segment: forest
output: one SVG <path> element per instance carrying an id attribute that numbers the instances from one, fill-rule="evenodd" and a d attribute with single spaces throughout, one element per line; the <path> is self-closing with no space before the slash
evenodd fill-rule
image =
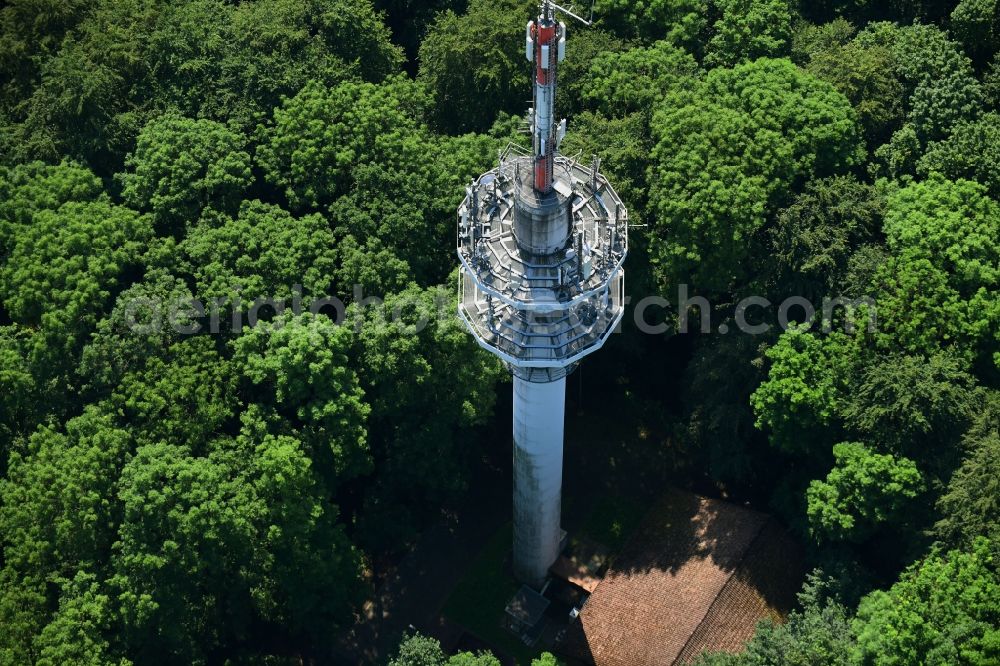
<path id="1" fill-rule="evenodd" d="M 408 322 L 456 305 L 455 212 L 470 179 L 493 167 L 504 145 L 522 142 L 531 71 L 523 51 L 524 25 L 538 10 L 532 0 L 6 0 L 0 17 L 0 665 L 327 664 L 332 636 L 350 627 L 379 577 L 447 507 L 461 506 L 486 455 L 509 461 L 509 372 L 475 343 L 455 315 L 403 332 Z M 592 28 L 572 24 L 556 105 L 570 123 L 563 153 L 597 154 L 633 220 L 627 288 L 633 303 L 654 294 L 675 303 L 679 285 L 709 303 L 710 332 L 687 331 L 676 309 L 646 312 L 668 332 L 650 336 L 629 316 L 600 359 L 585 362 L 586 384 L 623 382 L 670 435 L 660 454 L 675 463 L 660 481 L 744 503 L 775 515 L 805 546 L 811 574 L 786 624 L 762 623 L 743 654 L 702 655 L 702 665 L 984 665 L 1000 663 L 1000 0 L 594 0 Z M 489 653 L 448 655 L 419 635 L 404 642 L 390 662 L 396 666 L 497 665 Z M 750 295 L 767 300 L 843 298 L 860 305 L 840 310 L 830 328 L 817 312 L 760 307 L 745 312 L 737 305 Z M 283 306 L 327 296 L 343 299 L 343 313 Z M 747 315 L 762 333 L 716 332 Z M 222 313 L 170 305 L 196 300 Z M 384 308 L 364 306 L 367 294 L 384 300 Z"/>

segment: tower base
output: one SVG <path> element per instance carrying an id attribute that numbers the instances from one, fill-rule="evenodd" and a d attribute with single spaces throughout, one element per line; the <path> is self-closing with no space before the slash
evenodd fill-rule
<path id="1" fill-rule="evenodd" d="M 565 401 L 565 377 L 546 383 L 530 382 L 515 376 L 513 380 L 513 433 L 514 437 L 513 460 L 514 482 L 513 523 L 513 572 L 520 581 L 537 588 L 543 584 L 549 568 L 558 557 L 561 537 L 560 519 Z"/>

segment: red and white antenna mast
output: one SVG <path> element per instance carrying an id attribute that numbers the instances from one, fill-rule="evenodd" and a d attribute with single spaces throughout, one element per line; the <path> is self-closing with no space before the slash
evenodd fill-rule
<path id="1" fill-rule="evenodd" d="M 541 193 L 548 193 L 552 190 L 555 156 L 566 129 L 566 121 L 555 124 L 555 98 L 559 65 L 565 57 L 566 37 L 566 25 L 555 20 L 554 12 L 558 10 L 588 25 L 592 23 L 547 0 L 540 5 L 540 13 L 536 20 L 528 23 L 526 29 L 525 55 L 528 60 L 534 63 L 534 101 L 532 125 L 534 164 L 534 188 Z"/>

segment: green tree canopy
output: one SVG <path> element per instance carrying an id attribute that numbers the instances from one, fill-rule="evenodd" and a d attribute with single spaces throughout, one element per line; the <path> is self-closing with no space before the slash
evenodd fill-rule
<path id="1" fill-rule="evenodd" d="M 101 182 L 91 171 L 71 161 L 65 160 L 56 166 L 36 161 L 11 167 L 0 167 L 0 252 L 5 259 L 22 227 L 30 224 L 34 214 L 42 210 L 55 210 L 68 201 L 87 202 L 105 198 Z"/>
<path id="2" fill-rule="evenodd" d="M 444 287 L 421 289 L 414 286 L 387 299 L 381 307 L 355 308 L 350 315 L 359 329 L 354 352 L 362 383 L 373 408 L 369 428 L 379 484 L 370 503 L 369 529 L 376 529 L 380 520 L 389 519 L 413 526 L 424 517 L 423 508 L 434 506 L 465 488 L 469 448 L 468 428 L 483 424 L 492 414 L 495 397 L 494 388 L 503 373 L 498 360 L 479 349 L 457 317 L 452 316 L 456 304 L 454 290 Z"/>
<path id="3" fill-rule="evenodd" d="M 979 414 L 972 428 L 967 431 L 962 441 L 963 460 L 950 479 L 946 490 L 938 500 L 937 508 L 941 518 L 935 526 L 934 534 L 950 547 L 970 548 L 978 535 L 988 536 L 995 544 L 1000 532 L 1000 395 L 993 391 L 987 406 Z"/>
<path id="4" fill-rule="evenodd" d="M 793 26 L 790 59 L 800 66 L 807 66 L 812 59 L 823 53 L 835 51 L 851 42 L 857 31 L 855 25 L 841 17 L 825 23 L 818 24 L 803 20 L 794 21 Z"/>
<path id="5" fill-rule="evenodd" d="M 601 159 L 601 171 L 611 178 L 615 188 L 632 214 L 640 215 L 645 210 L 648 191 L 646 184 L 646 171 L 653 146 L 649 125 L 649 116 L 644 112 L 637 112 L 621 117 L 609 118 L 600 113 L 587 111 L 575 116 L 561 148 L 569 153 L 579 152 L 584 155 L 598 155 Z M 630 253 L 639 241 L 630 238 Z"/>
<path id="6" fill-rule="evenodd" d="M 46 315 L 53 318 L 65 317 L 65 321 L 77 330 L 93 324 L 113 290 L 121 286 L 120 279 L 141 266 L 143 253 L 152 235 L 150 220 L 128 209 L 99 201 L 87 203 L 68 202 L 58 209 L 39 211 L 14 240 L 14 247 L 2 273 L 2 285 L 5 305 L 15 320 L 28 324 L 45 323 Z"/>
<path id="7" fill-rule="evenodd" d="M 790 186 L 808 177 L 829 175 L 860 160 L 860 147 L 855 113 L 846 99 L 831 86 L 799 70 L 790 61 L 763 59 L 729 69 L 717 69 L 710 72 L 703 86 L 668 95 L 652 122 L 655 144 L 649 173 L 651 206 L 656 217 L 656 243 L 651 246 L 651 258 L 663 281 L 671 277 L 682 282 L 692 275 L 700 290 L 724 290 L 738 276 L 745 276 L 748 248 L 771 214 L 787 197 Z"/>
<path id="8" fill-rule="evenodd" d="M 268 435 L 248 422 L 235 441 L 220 440 L 208 456 L 196 456 L 184 447 L 162 444 L 141 446 L 122 473 L 119 495 L 123 504 L 120 551 L 114 562 L 125 638 L 133 654 L 155 660 L 201 661 L 222 645 L 247 640 L 253 627 L 279 626 L 283 631 L 315 640 L 349 618 L 349 604 L 358 597 L 358 556 L 335 522 L 337 510 L 325 500 L 326 494 L 302 445 L 293 437 Z"/>
<path id="9" fill-rule="evenodd" d="M 226 63 L 229 74 L 241 87 L 231 86 L 237 91 L 243 89 L 264 93 L 257 101 L 264 110 L 276 106 L 282 95 L 292 95 L 312 79 L 324 80 L 329 83 L 342 79 L 346 71 L 368 81 L 379 81 L 397 72 L 403 61 L 402 50 L 392 42 L 384 14 L 376 9 L 370 0 L 256 0 L 236 5 L 233 15 L 233 32 L 236 43 L 231 61 Z M 223 99 L 228 110 L 232 103 Z"/>
<path id="10" fill-rule="evenodd" d="M 665 41 L 659 41 L 648 47 L 639 47 L 620 52 L 605 52 L 595 57 L 581 80 L 582 97 L 587 105 L 609 117 L 617 117 L 636 112 L 642 112 L 650 116 L 660 98 L 678 88 L 696 84 L 701 77 L 701 71 L 696 61 L 688 52 Z"/>
<path id="11" fill-rule="evenodd" d="M 337 263 L 334 283 L 345 288 L 350 284 L 352 292 L 355 287 L 359 287 L 362 294 L 370 295 L 395 293 L 404 289 L 413 281 L 413 271 L 408 262 L 402 259 L 394 252 L 393 248 L 387 247 L 375 236 L 368 236 L 362 244 L 351 232 L 336 241 Z M 332 211 L 332 217 L 349 225 L 375 225 L 373 218 L 367 211 L 361 210 L 351 201 L 342 199 Z"/>
<path id="12" fill-rule="evenodd" d="M 192 331 L 199 323 L 188 305 L 194 297 L 184 281 L 162 269 L 152 269 L 144 278 L 119 294 L 110 312 L 100 320 L 81 356 L 80 373 L 87 389 L 101 393 L 115 388 L 126 374 L 140 371 L 150 359 L 161 355 L 187 331 Z"/>
<path id="13" fill-rule="evenodd" d="M 280 422 L 312 447 L 311 452 L 322 469 L 329 471 L 331 478 L 343 482 L 367 470 L 369 462 L 365 423 L 370 411 L 356 373 L 352 368 L 348 355 L 355 337 L 351 327 L 336 325 L 324 315 L 298 314 L 288 312 L 270 322 L 249 328 L 233 342 L 234 364 L 243 377 L 242 392 L 246 399 L 274 412 Z"/>
<path id="14" fill-rule="evenodd" d="M 163 443 L 141 446 L 122 472 L 118 495 L 122 505 L 121 543 L 114 563 L 126 641 L 139 659 L 182 659 L 188 662 L 203 661 L 209 651 L 220 644 L 222 627 L 246 635 L 248 618 L 248 589 L 239 571 L 231 565 L 248 562 L 253 539 L 251 506 L 236 504 L 240 491 L 229 467 L 212 459 L 192 456 L 185 447 Z"/>
<path id="15" fill-rule="evenodd" d="M 937 346 L 954 347 L 971 358 L 983 353 L 987 359 L 996 352 L 995 325 L 1000 307 L 997 296 L 998 270 L 1000 263 L 1000 206 L 986 196 L 985 187 L 969 181 L 953 182 L 938 178 L 906 186 L 889 197 L 885 222 L 888 245 L 897 254 L 884 266 L 878 279 L 883 293 L 879 300 L 879 320 L 884 322 L 882 340 L 884 345 L 900 345 L 911 351 L 930 355 Z"/>
<path id="16" fill-rule="evenodd" d="M 609 53 L 619 53 L 629 51 L 631 45 L 612 33 L 595 27 L 591 27 L 585 30 L 575 31 L 567 38 L 571 41 L 567 46 L 565 59 L 559 66 L 559 78 L 556 96 L 556 113 L 561 117 L 569 116 L 573 118 L 587 107 L 583 98 L 584 91 L 589 85 L 588 72 L 597 59 L 606 57 Z"/>
<path id="17" fill-rule="evenodd" d="M 102 200 L 86 203 L 68 202 L 56 210 L 42 210 L 34 215 L 32 223 L 22 228 L 15 238 L 9 259 L 0 270 L 0 295 L 7 310 L 16 322 L 31 326 L 41 326 L 44 336 L 37 340 L 32 354 L 38 359 L 49 358 L 48 371 L 72 375 L 71 363 L 115 295 L 141 274 L 153 239 L 151 220 L 129 209 L 109 204 Z"/>
<path id="18" fill-rule="evenodd" d="M 768 230 L 773 270 L 773 289 L 779 297 L 802 296 L 817 304 L 825 297 L 864 295 L 847 293 L 851 258 L 860 247 L 875 243 L 885 205 L 883 199 L 875 189 L 850 175 L 809 181 L 788 207 L 778 212 L 774 226 Z"/>
<path id="19" fill-rule="evenodd" d="M 821 336 L 812 334 L 800 327 L 792 327 L 782 333 L 776 344 L 765 352 L 771 363 L 767 378 L 750 397 L 758 427 L 769 430 L 771 444 L 790 452 L 813 453 L 834 435 L 859 355 L 855 338 L 839 332 Z"/>
<path id="20" fill-rule="evenodd" d="M 949 137 L 943 141 L 931 143 L 916 165 L 917 173 L 923 176 L 938 173 L 952 180 L 967 179 L 977 181 L 987 188 L 987 192 L 994 201 L 1000 200 L 1000 113 L 986 113 L 977 121 L 957 123 Z"/>
<path id="21" fill-rule="evenodd" d="M 974 377 L 969 374 L 966 362 L 952 354 L 938 352 L 928 357 L 888 353 L 875 359 L 868 359 L 854 377 L 841 413 L 851 431 L 857 433 L 899 455 L 907 455 L 938 471 L 948 470 L 955 461 L 953 457 L 954 446 L 982 401 Z"/>
<path id="22" fill-rule="evenodd" d="M 119 513 L 114 496 L 117 478 L 133 447 L 131 435 L 114 424 L 111 416 L 92 405 L 83 414 L 68 421 L 64 429 L 42 426 L 31 436 L 26 451 L 11 454 L 7 477 L 0 482 L 0 531 L 3 535 L 4 568 L 0 574 L 0 588 L 3 592 L 0 614 L 4 626 L 9 628 L 0 639 L 0 653 L 10 663 L 30 663 L 36 655 L 33 640 L 49 620 L 50 610 L 46 588 L 49 582 L 59 584 L 79 570 L 104 566 L 110 558 Z"/>
<path id="23" fill-rule="evenodd" d="M 214 435 L 234 420 L 237 406 L 232 378 L 234 366 L 217 352 L 215 340 L 211 336 L 183 337 L 147 359 L 146 363 L 125 375 L 114 389 L 109 400 L 124 427 L 128 427 L 140 444 L 163 442 L 186 446 L 198 452 L 202 451 Z"/>
<path id="24" fill-rule="evenodd" d="M 827 589 L 830 584 L 814 574 L 809 577 L 798 596 L 801 607 L 791 612 L 784 624 L 766 620 L 760 623 L 754 636 L 742 652 L 704 654 L 695 662 L 696 666 L 819 666 L 855 666 L 849 656 L 854 644 L 849 610 L 839 601 L 830 597 Z"/>
<path id="25" fill-rule="evenodd" d="M 385 584 L 424 528 L 466 512 L 470 485 L 495 472 L 501 445 L 493 405 L 509 372 L 470 337 L 455 313 L 455 215 L 468 182 L 491 168 L 507 141 L 525 149 L 525 112 L 533 72 L 523 53 L 524 25 L 538 10 L 529 0 L 8 0 L 0 12 L 0 664 L 289 664 L 327 659 L 368 608 L 371 593 Z M 641 0 L 597 0 L 592 28 L 572 22 L 555 105 L 571 122 L 561 153 L 586 163 L 593 155 L 630 210 L 629 296 L 703 294 L 715 335 L 640 336 L 629 321 L 584 375 L 579 408 L 616 390 L 636 409 L 613 420 L 627 451 L 615 453 L 615 470 L 628 471 L 641 453 L 644 489 L 671 477 L 759 509 L 771 509 L 808 540 L 807 564 L 819 567 L 785 625 L 765 621 L 741 654 L 705 656 L 703 664 L 835 665 L 1000 663 L 997 605 L 1000 342 L 1000 66 L 997 0 Z M 436 641 L 414 635 L 390 658 L 395 666 L 498 666 L 490 653 L 446 655 Z M 794 306 L 788 331 L 777 303 L 795 294 L 821 308 L 834 296 L 833 332 Z M 739 313 L 769 329 L 757 335 L 735 330 Z M 751 293 L 774 304 L 734 310 Z"/>
<path id="26" fill-rule="evenodd" d="M 411 635 L 405 635 L 399 645 L 395 656 L 388 662 L 388 666 L 499 666 L 499 660 L 486 650 L 478 653 L 466 652 L 460 652 L 450 657 L 445 654 L 440 644 L 436 639 L 416 633 Z M 531 666 L 559 666 L 560 662 L 551 654 L 546 652 L 536 659 L 532 660 Z"/>
<path id="27" fill-rule="evenodd" d="M 352 264 L 344 272 L 344 278 L 360 278 L 361 283 L 383 288 L 381 295 L 400 289 L 413 279 L 423 286 L 439 283 L 446 277 L 453 262 L 453 242 L 455 213 L 469 181 L 493 166 L 499 143 L 490 137 L 472 134 L 453 137 L 424 134 L 414 139 L 421 145 L 422 153 L 396 169 L 380 163 L 366 165 L 352 169 L 354 184 L 350 193 L 330 205 L 330 216 L 337 233 L 348 245 L 337 250 Z M 387 260 L 386 274 L 373 279 L 368 277 L 373 270 L 382 270 L 381 257 Z M 357 281 L 340 282 L 345 290 Z"/>
<path id="28" fill-rule="evenodd" d="M 531 94 L 528 63 L 524 55 L 524 30 L 528 19 L 537 13 L 537 4 L 523 0 L 470 0 L 465 14 L 457 14 L 450 9 L 438 15 L 420 46 L 418 81 L 425 85 L 433 101 L 432 109 L 435 125 L 448 132 L 484 131 L 492 125 L 501 111 L 517 114 L 525 112 L 522 100 Z"/>
<path id="29" fill-rule="evenodd" d="M 931 356 L 939 350 L 949 350 L 962 356 L 968 363 L 979 357 L 988 359 L 988 349 L 996 343 L 991 337 L 997 315 L 996 300 L 986 292 L 977 291 L 971 300 L 965 300 L 949 283 L 949 276 L 926 258 L 916 256 L 916 251 L 908 251 L 899 257 L 892 257 L 879 267 L 875 285 L 879 292 L 878 307 L 878 330 L 875 339 L 881 350 L 901 349 L 913 354 Z"/>
<path id="30" fill-rule="evenodd" d="M 38 84 L 19 110 L 18 116 L 22 119 L 16 149 L 21 159 L 32 158 L 50 160 L 67 154 L 94 167 L 112 165 L 117 167 L 144 121 L 144 113 L 139 109 L 142 84 L 148 77 L 143 54 L 156 14 L 155 5 L 137 0 L 127 0 L 120 3 L 98 3 L 84 20 L 62 40 L 56 52 L 40 62 Z"/>
<path id="31" fill-rule="evenodd" d="M 913 460 L 875 453 L 862 443 L 837 443 L 833 448 L 835 466 L 823 481 L 814 480 L 807 490 L 807 513 L 812 534 L 820 540 L 850 540 L 861 541 L 879 529 L 888 526 L 898 529 L 906 522 L 907 512 L 924 489 L 921 475 Z"/>
<path id="32" fill-rule="evenodd" d="M 950 16 L 951 31 L 963 45 L 968 55 L 979 65 L 985 64 L 1000 48 L 1000 4 L 995 0 L 960 0 L 955 7 Z"/>
<path id="33" fill-rule="evenodd" d="M 888 23 L 871 23 L 858 35 L 857 40 L 860 46 L 868 48 L 881 46 L 888 49 L 894 62 L 894 70 L 904 87 L 904 102 L 907 119 L 922 142 L 944 138 L 957 121 L 976 119 L 982 109 L 983 95 L 981 83 L 973 76 L 971 63 L 958 44 L 949 38 L 947 33 L 933 25 L 917 24 L 901 27 Z"/>
<path id="34" fill-rule="evenodd" d="M 1000 109 L 1000 53 L 994 56 L 983 77 L 983 89 L 988 104 L 991 104 L 993 109 Z"/>
<path id="35" fill-rule="evenodd" d="M 81 666 L 100 666 L 104 664 L 117 664 L 121 666 L 130 666 L 131 662 L 125 659 L 117 660 L 107 636 L 112 630 L 115 609 L 109 589 L 98 581 L 95 575 L 81 571 L 64 584 L 60 592 L 59 608 L 52 620 L 45 626 L 35 643 L 38 656 L 36 663 L 40 666 L 59 666 L 65 664 L 77 664 Z"/>
<path id="36" fill-rule="evenodd" d="M 904 187 L 889 197 L 885 220 L 885 230 L 890 249 L 900 253 L 911 250 L 919 257 L 926 258 L 949 275 L 949 282 L 965 295 L 975 293 L 981 286 L 993 287 L 1000 281 L 1000 204 L 987 197 L 985 188 L 973 182 L 936 179 Z"/>
<path id="37" fill-rule="evenodd" d="M 412 635 L 406 635 L 400 643 L 396 654 L 389 662 L 389 666 L 443 666 L 447 658 L 438 640 L 417 633 Z"/>
<path id="38" fill-rule="evenodd" d="M 278 206 L 255 200 L 243 202 L 235 219 L 224 215 L 210 215 L 192 230 L 180 245 L 195 281 L 196 293 L 207 310 L 215 298 L 230 304 L 238 294 L 243 311 L 258 299 L 273 299 L 287 302 L 292 298 L 295 285 L 300 285 L 304 296 L 319 297 L 328 295 L 335 266 L 334 238 L 326 221 L 319 213 L 295 217 Z M 261 310 L 261 316 L 268 316 L 273 313 L 270 307 Z M 220 316 L 225 319 L 225 309 Z"/>
<path id="39" fill-rule="evenodd" d="M 10 113 L 12 139 L 7 141 L 20 158 L 56 159 L 66 153 L 99 168 L 104 175 L 120 170 L 126 154 L 132 151 L 136 137 L 149 118 L 174 107 L 192 117 L 203 114 L 220 121 L 231 119 L 240 129 L 249 130 L 285 95 L 294 95 L 312 78 L 331 84 L 353 75 L 379 80 L 397 69 L 403 60 L 401 50 L 391 43 L 382 15 L 366 0 L 258 0 L 234 5 L 217 0 L 193 0 L 179 4 L 126 0 L 122 2 L 97 2 L 86 14 L 71 2 L 82 20 L 55 45 L 43 49 L 44 57 L 37 57 L 37 73 L 24 86 L 32 90 Z"/>
<path id="40" fill-rule="evenodd" d="M 887 591 L 876 591 L 861 601 L 853 627 L 858 642 L 853 656 L 857 662 L 886 666 L 920 663 L 931 665 L 983 665 L 995 662 L 1000 656 L 1000 639 L 997 628 L 1000 624 L 1000 613 L 995 602 L 1000 596 L 1000 585 L 990 543 L 980 538 L 968 552 L 956 550 L 931 556 L 913 566 Z"/>
<path id="41" fill-rule="evenodd" d="M 576 83 L 583 103 L 589 110 L 574 116 L 569 126 L 569 132 L 560 150 L 567 154 L 598 155 L 602 160 L 601 169 L 612 178 L 615 187 L 633 215 L 644 216 L 648 195 L 645 175 L 654 143 L 650 128 L 651 119 L 661 99 L 669 93 L 698 85 L 703 75 L 694 58 L 683 50 L 666 41 L 659 41 L 647 47 L 636 47 L 620 52 L 608 51 L 597 55 Z M 632 250 L 637 251 L 640 240 L 632 240 Z"/>
<path id="42" fill-rule="evenodd" d="M 694 52 L 701 48 L 700 39 L 708 29 L 710 0 L 654 0 L 650 2 L 636 3 L 625 0 L 597 0 L 594 5 L 594 15 L 599 25 L 627 38 L 637 38 L 647 41 L 663 39 Z"/>
<path id="43" fill-rule="evenodd" d="M 348 192 L 353 182 L 352 172 L 359 164 L 378 165 L 390 170 L 400 170 L 421 160 L 425 147 L 422 121 L 429 101 L 420 86 L 398 76 L 381 85 L 350 81 L 328 88 L 313 83 L 275 110 L 273 126 L 266 130 L 264 143 L 258 148 L 257 158 L 269 182 L 283 190 L 294 208 L 320 208 L 332 203 L 337 197 Z"/>
<path id="44" fill-rule="evenodd" d="M 26 96 L 37 73 L 37 61 L 57 49 L 65 34 L 85 18 L 92 8 L 92 4 L 83 0 L 73 0 L 62 2 L 55 0 L 22 0 L 6 4 L 0 11 L 0 70 L 3 74 L 2 79 L 3 100 L 0 106 L 13 105 L 17 99 Z"/>
<path id="45" fill-rule="evenodd" d="M 842 44 L 836 43 L 815 50 L 805 66 L 806 70 L 819 78 L 829 82 L 840 92 L 848 98 L 855 109 L 869 145 L 877 146 L 889 139 L 894 131 L 898 129 L 904 119 L 904 87 L 895 72 L 895 61 L 891 49 L 881 45 L 866 46 L 858 39 Z"/>
<path id="46" fill-rule="evenodd" d="M 186 118 L 175 114 L 167 114 L 148 123 L 138 135 L 136 151 L 127 158 L 126 166 L 131 170 L 119 175 L 123 186 L 122 197 L 127 204 L 137 210 L 151 212 L 162 230 L 173 231 L 195 222 L 208 207 L 225 212 L 235 212 L 245 189 L 250 183 L 250 156 L 243 149 L 245 141 L 242 136 L 211 120 Z"/>
<path id="47" fill-rule="evenodd" d="M 39 413 L 39 389 L 33 368 L 28 357 L 31 341 L 31 331 L 16 325 L 0 326 L 0 474 L 6 472 L 6 454 L 14 439 L 27 430 L 32 428 Z"/>
<path id="48" fill-rule="evenodd" d="M 147 82 L 160 108 L 175 108 L 189 116 L 203 116 L 226 122 L 243 131 L 252 131 L 284 97 L 294 95 L 312 79 L 330 86 L 356 76 L 375 82 L 396 71 L 402 61 L 402 53 L 390 40 L 382 15 L 366 0 L 258 0 L 233 4 L 218 0 L 191 0 L 163 6 L 154 32 L 150 36 L 149 69 L 157 74 Z"/>
<path id="49" fill-rule="evenodd" d="M 708 43 L 705 64 L 710 67 L 731 67 L 739 63 L 764 57 L 779 58 L 789 55 L 792 33 L 792 18 L 795 10 L 787 0 L 715 0 L 714 4 L 721 12 L 721 18 L 714 24 L 714 34 Z"/>
<path id="50" fill-rule="evenodd" d="M 407 59 L 411 64 L 415 62 L 420 45 L 426 36 L 429 27 L 439 13 L 449 9 L 460 12 L 465 3 L 457 0 L 375 0 L 375 6 L 385 13 L 386 22 L 392 33 L 393 42 L 402 46 Z"/>

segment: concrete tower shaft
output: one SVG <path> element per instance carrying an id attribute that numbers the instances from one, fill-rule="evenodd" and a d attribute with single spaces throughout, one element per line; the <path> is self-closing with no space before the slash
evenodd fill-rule
<path id="1" fill-rule="evenodd" d="M 513 510 L 513 567 L 515 575 L 523 581 L 537 585 L 543 580 L 548 569 L 559 555 L 561 538 L 561 493 L 566 383 L 565 377 L 553 382 L 537 383 L 514 376 L 513 401 L 513 467 L 515 471 Z"/>
<path id="2" fill-rule="evenodd" d="M 600 348 L 622 319 L 624 304 L 624 263 L 628 246 L 628 214 L 612 185 L 599 173 L 599 160 L 586 164 L 558 152 L 566 124 L 553 121 L 558 65 L 565 53 L 565 26 L 554 20 L 554 10 L 569 13 L 545 0 L 536 20 L 527 24 L 525 53 L 535 64 L 534 107 L 531 112 L 532 149 L 527 151 L 510 144 L 501 154 L 498 166 L 472 182 L 458 211 L 457 250 L 460 261 L 459 314 L 479 345 L 502 359 L 514 375 L 513 433 L 514 437 L 514 543 L 512 565 L 516 577 L 530 585 L 541 586 L 561 547 L 560 506 L 566 377 L 584 357 Z"/>

